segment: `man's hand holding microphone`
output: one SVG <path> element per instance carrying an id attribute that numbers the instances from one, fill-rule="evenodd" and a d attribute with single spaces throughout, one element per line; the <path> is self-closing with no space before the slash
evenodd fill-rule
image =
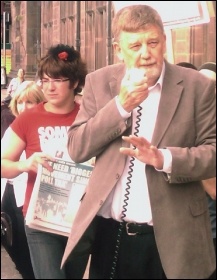
<path id="1" fill-rule="evenodd" d="M 127 69 L 126 73 L 123 79 L 122 80 L 120 91 L 118 98 L 120 103 L 124 109 L 126 111 L 130 113 L 135 108 L 138 106 L 147 98 L 148 94 L 148 87 L 147 78 L 145 74 L 145 70 L 144 69 L 134 68 L 129 68 L 131 69 Z"/>

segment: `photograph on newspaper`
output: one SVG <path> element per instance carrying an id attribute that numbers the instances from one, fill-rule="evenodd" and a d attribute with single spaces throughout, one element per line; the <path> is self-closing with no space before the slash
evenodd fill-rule
<path id="1" fill-rule="evenodd" d="M 26 217 L 26 223 L 29 227 L 40 230 L 54 233 L 66 236 L 68 236 L 70 232 L 72 224 L 79 207 L 91 174 L 93 167 L 89 162 L 81 163 L 80 164 L 63 160 L 58 158 L 57 157 L 55 162 L 50 162 L 53 168 L 52 172 L 49 171 L 41 165 L 39 165 L 36 179 Z"/>

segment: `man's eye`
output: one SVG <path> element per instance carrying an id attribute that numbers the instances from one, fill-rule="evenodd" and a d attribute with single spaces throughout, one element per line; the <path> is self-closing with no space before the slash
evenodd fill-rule
<path id="1" fill-rule="evenodd" d="M 138 50 L 140 47 L 140 45 L 138 44 L 136 45 L 131 46 L 131 49 L 134 50 Z"/>
<path id="2" fill-rule="evenodd" d="M 150 47 L 157 47 L 155 46 L 159 43 L 156 41 L 152 41 L 148 43 Z"/>

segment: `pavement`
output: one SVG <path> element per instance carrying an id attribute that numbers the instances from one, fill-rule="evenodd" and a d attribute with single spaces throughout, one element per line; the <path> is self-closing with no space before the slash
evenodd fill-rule
<path id="1" fill-rule="evenodd" d="M 1 279 L 23 279 L 22 277 L 16 268 L 14 262 L 13 262 L 3 246 L 1 244 Z"/>

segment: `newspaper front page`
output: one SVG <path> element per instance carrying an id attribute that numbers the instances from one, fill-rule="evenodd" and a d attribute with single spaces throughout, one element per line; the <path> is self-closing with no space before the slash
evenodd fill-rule
<path id="1" fill-rule="evenodd" d="M 29 227 L 40 230 L 54 233 L 66 236 L 69 236 L 72 224 L 79 207 L 87 185 L 92 172 L 93 166 L 88 162 L 80 164 L 63 160 L 58 158 L 57 157 L 55 162 L 50 162 L 53 168 L 53 172 L 50 172 L 40 164 L 39 166 L 37 176 L 31 198 L 26 217 L 26 223 Z"/>

